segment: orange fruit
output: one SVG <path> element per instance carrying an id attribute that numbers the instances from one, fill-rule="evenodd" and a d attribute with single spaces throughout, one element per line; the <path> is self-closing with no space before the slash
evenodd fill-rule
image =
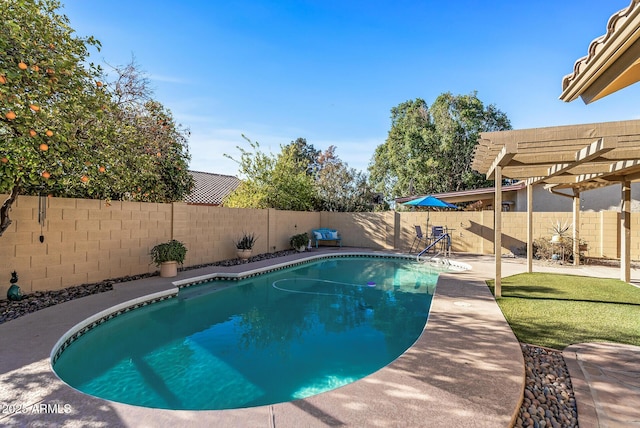
<path id="1" fill-rule="evenodd" d="M 85 175 L 84 174 L 81 178 L 81 181 L 85 183 L 90 179 Z"/>
<path id="2" fill-rule="evenodd" d="M 18 67 L 22 70 L 26 70 L 28 67 L 26 63 L 25 65 L 25 63 L 21 61 L 18 65 Z"/>
<path id="3" fill-rule="evenodd" d="M 51 68 L 47 68 L 46 71 L 46 73 L 51 75 L 55 74 L 55 71 L 52 69 Z"/>
<path id="4" fill-rule="evenodd" d="M 48 146 L 46 143 L 42 143 L 41 145 L 40 143 L 39 149 L 42 151 L 47 151 L 49 147 Z"/>
<path id="5" fill-rule="evenodd" d="M 49 130 L 48 129 L 45 133 L 48 137 L 52 137 L 53 135 L 53 131 Z"/>
<path id="6" fill-rule="evenodd" d="M 32 70 L 36 72 L 39 72 L 39 66 L 35 65 L 33 67 L 32 65 Z"/>
<path id="7" fill-rule="evenodd" d="M 39 111 L 40 109 L 40 107 L 36 105 L 32 105 L 34 104 L 30 105 L 30 109 L 34 111 L 35 112 Z"/>
<path id="8" fill-rule="evenodd" d="M 99 172 L 104 173 L 106 170 L 107 169 L 103 166 L 100 166 L 99 168 Z"/>
<path id="9" fill-rule="evenodd" d="M 31 137 L 35 137 L 37 134 L 35 130 L 31 129 L 29 132 L 29 133 Z"/>
<path id="10" fill-rule="evenodd" d="M 8 161 L 8 158 L 4 157 L 3 156 L 0 160 L 0 162 L 5 163 L 9 162 Z"/>
<path id="11" fill-rule="evenodd" d="M 96 81 L 97 88 L 98 87 L 100 87 L 104 84 L 100 81 Z"/>
<path id="12" fill-rule="evenodd" d="M 0 76 L 0 84 L 5 84 L 7 81 L 5 76 L 1 75 Z"/>
<path id="13" fill-rule="evenodd" d="M 47 171 L 43 171 L 41 175 L 46 179 L 50 178 L 50 173 L 47 172 Z"/>
<path id="14" fill-rule="evenodd" d="M 16 116 L 15 112 L 11 111 L 10 111 L 6 113 L 5 116 L 8 120 L 13 120 L 17 117 Z"/>
<path id="15" fill-rule="evenodd" d="M 159 152 L 155 155 L 157 155 L 157 157 L 161 157 L 161 153 Z"/>

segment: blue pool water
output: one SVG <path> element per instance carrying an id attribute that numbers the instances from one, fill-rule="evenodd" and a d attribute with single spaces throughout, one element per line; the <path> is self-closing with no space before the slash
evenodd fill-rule
<path id="1" fill-rule="evenodd" d="M 88 394 L 123 403 L 156 408 L 204 410 L 250 407 L 294 400 L 339 387 L 368 375 L 392 362 L 415 342 L 424 329 L 439 271 L 403 258 L 349 258 L 326 259 L 235 282 L 228 282 L 232 286 L 213 292 L 211 283 L 183 288 L 177 297 L 128 312 L 92 329 L 70 345 L 55 362 L 54 371 L 68 384 Z"/>

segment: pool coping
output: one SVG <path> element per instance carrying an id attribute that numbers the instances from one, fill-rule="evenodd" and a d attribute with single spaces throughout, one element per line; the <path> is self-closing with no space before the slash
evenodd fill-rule
<path id="1" fill-rule="evenodd" d="M 519 408 L 524 386 L 524 363 L 520 347 L 484 282 L 492 265 L 489 260 L 480 266 L 471 259 L 472 271 L 440 274 L 426 329 L 413 346 L 388 366 L 363 379 L 332 391 L 292 402 L 252 408 L 215 411 L 178 411 L 142 408 L 98 399 L 76 391 L 60 381 L 50 367 L 51 350 L 67 331 L 90 313 L 98 321 L 104 309 L 126 302 L 137 286 L 152 289 L 160 283 L 164 289 L 158 293 L 169 293 L 188 276 L 206 276 L 221 270 L 234 275 L 280 264 L 268 260 L 261 264 L 228 269 L 212 268 L 192 272 L 173 282 L 155 277 L 119 286 L 115 291 L 87 297 L 46 309 L 0 325 L 0 337 L 14 344 L 13 352 L 6 348 L 0 350 L 0 403 L 13 403 L 31 411 L 0 416 L 0 422 L 22 426 L 41 421 L 68 426 L 156 426 L 162 424 L 233 426 L 262 426 L 266 427 L 323 426 L 510 426 Z M 317 253 L 355 255 L 358 251 L 343 248 L 339 250 L 323 250 Z M 34 405 L 43 405 L 48 412 L 34 412 Z M 382 252 L 360 251 L 364 255 L 385 254 Z"/>

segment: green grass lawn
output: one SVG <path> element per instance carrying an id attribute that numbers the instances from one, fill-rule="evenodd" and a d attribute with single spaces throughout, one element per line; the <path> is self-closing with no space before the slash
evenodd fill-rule
<path id="1" fill-rule="evenodd" d="M 524 273 L 502 279 L 502 298 L 496 300 L 519 341 L 560 350 L 573 343 L 602 341 L 631 344 L 640 346 L 640 289 L 619 280 L 546 273 Z M 488 281 L 489 287 L 494 293 L 494 281 Z"/>

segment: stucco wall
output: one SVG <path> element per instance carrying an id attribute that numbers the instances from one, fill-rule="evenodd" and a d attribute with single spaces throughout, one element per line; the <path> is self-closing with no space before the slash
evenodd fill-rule
<path id="1" fill-rule="evenodd" d="M 598 212 L 603 210 L 614 211 L 619 211 L 621 198 L 621 188 L 620 184 L 617 184 L 581 192 L 580 197 L 580 209 L 585 212 Z M 533 197 L 533 212 L 566 212 L 571 213 L 573 209 L 573 203 L 572 198 L 558 195 L 552 193 L 540 186 L 534 186 Z M 640 184 L 636 183 L 631 183 L 631 212 L 640 212 Z M 513 210 L 521 212 L 527 212 L 527 203 L 526 188 L 517 192 L 515 205 L 513 206 Z M 571 191 L 566 189 L 561 191 L 571 196 Z"/>
<path id="2" fill-rule="evenodd" d="M 19 284 L 23 292 L 60 289 L 69 286 L 156 271 L 156 267 L 150 263 L 149 251 L 155 244 L 174 238 L 184 242 L 188 249 L 185 266 L 194 266 L 236 257 L 234 241 L 243 231 L 255 233 L 258 238 L 254 253 L 264 253 L 288 249 L 290 236 L 320 227 L 336 228 L 342 236 L 344 246 L 408 251 L 415 236 L 415 225 L 420 225 L 427 235 L 427 216 L 431 225 L 447 226 L 451 234 L 453 252 L 493 254 L 493 211 L 474 211 L 349 213 L 280 211 L 272 209 L 242 209 L 189 205 L 183 203 L 163 204 L 112 201 L 109 205 L 103 201 L 63 198 L 46 198 L 47 212 L 43 227 L 38 223 L 38 197 L 18 196 L 11 212 L 12 225 L 0 238 L 0 298 L 6 297 L 11 271 L 16 270 L 20 276 Z M 619 213 L 611 211 L 580 213 L 580 236 L 589 243 L 588 256 L 614 258 L 620 255 L 619 234 L 620 228 Z M 526 243 L 526 212 L 503 212 L 503 253 L 524 248 Z M 551 225 L 558 220 L 572 223 L 570 212 L 534 212 L 533 238 L 551 237 Z M 632 213 L 631 256 L 634 261 L 640 259 L 640 213 Z"/>

